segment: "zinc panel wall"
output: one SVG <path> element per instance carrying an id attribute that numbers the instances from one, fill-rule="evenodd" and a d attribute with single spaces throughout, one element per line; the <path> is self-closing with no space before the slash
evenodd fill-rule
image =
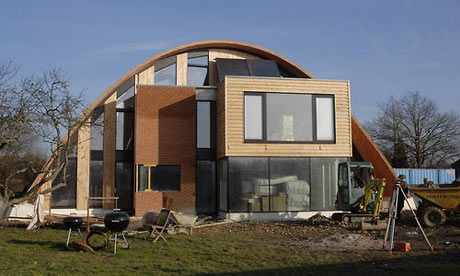
<path id="1" fill-rule="evenodd" d="M 248 77 L 231 77 L 225 78 L 225 84 L 218 87 L 224 90 L 225 98 L 225 140 L 218 140 L 219 146 L 224 148 L 226 152 L 218 151 L 218 157 L 227 156 L 271 156 L 324 157 L 351 157 L 352 153 L 351 138 L 351 127 L 350 106 L 349 83 L 346 81 L 333 81 L 301 79 L 264 78 Z M 336 143 L 313 144 L 301 143 L 244 143 L 244 91 L 257 92 L 270 92 L 293 93 L 318 94 L 330 94 L 334 95 L 335 101 L 335 125 Z M 224 122 L 220 119 L 220 124 Z"/>

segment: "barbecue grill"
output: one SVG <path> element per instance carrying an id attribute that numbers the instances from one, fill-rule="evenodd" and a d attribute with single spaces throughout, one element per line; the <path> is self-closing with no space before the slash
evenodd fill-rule
<path id="1" fill-rule="evenodd" d="M 82 236 L 80 229 L 83 223 L 83 219 L 82 217 L 74 216 L 67 216 L 69 217 L 65 217 L 63 220 L 64 225 L 69 229 L 66 245 L 66 247 L 68 247 L 70 239 L 70 237 L 73 231 L 77 231 L 81 238 Z"/>
<path id="2" fill-rule="evenodd" d="M 130 248 L 130 244 L 129 243 L 126 239 L 123 233 L 124 230 L 128 227 L 130 218 L 129 219 L 129 215 L 123 212 L 112 212 L 114 213 L 109 213 L 105 215 L 104 220 L 104 224 L 107 229 L 114 233 L 114 254 L 116 254 L 117 246 L 117 242 L 118 234 L 120 233 L 123 239 L 126 248 Z"/>

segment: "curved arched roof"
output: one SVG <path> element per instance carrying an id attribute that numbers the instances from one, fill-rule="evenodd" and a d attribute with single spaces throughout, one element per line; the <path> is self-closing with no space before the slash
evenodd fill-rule
<path id="1" fill-rule="evenodd" d="M 262 47 L 247 43 L 223 40 L 210 40 L 206 41 L 193 42 L 173 48 L 154 56 L 131 70 L 118 80 L 98 97 L 96 101 L 86 110 L 86 114 L 90 113 L 95 108 L 100 105 L 121 85 L 128 80 L 149 67 L 154 63 L 165 58 L 189 51 L 193 50 L 215 48 L 223 48 L 233 50 L 237 50 L 245 52 L 267 59 L 276 61 L 281 66 L 294 76 L 301 78 L 314 78 L 314 76 L 298 65 L 286 58 L 272 51 Z"/>

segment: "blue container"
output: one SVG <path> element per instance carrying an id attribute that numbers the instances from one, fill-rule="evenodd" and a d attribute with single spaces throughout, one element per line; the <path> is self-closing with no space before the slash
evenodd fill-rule
<path id="1" fill-rule="evenodd" d="M 404 174 L 406 177 L 406 182 L 410 185 L 423 185 L 423 178 L 427 178 L 437 184 L 448 184 L 452 183 L 455 179 L 455 169 L 420 169 L 398 168 L 393 169 L 397 175 Z"/>

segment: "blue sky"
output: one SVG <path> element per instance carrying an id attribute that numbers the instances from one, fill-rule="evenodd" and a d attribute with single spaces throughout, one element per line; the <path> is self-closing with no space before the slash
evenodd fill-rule
<path id="1" fill-rule="evenodd" d="M 60 66 L 66 72 L 76 92 L 84 88 L 88 104 L 128 71 L 150 57 L 169 48 L 193 41 L 213 39 L 226 39 L 252 43 L 271 49 L 292 60 L 320 79 L 332 79 L 347 80 L 351 81 L 352 111 L 362 122 L 374 117 L 378 104 L 387 100 L 390 95 L 399 96 L 407 90 L 417 90 L 427 97 L 435 99 L 443 110 L 459 112 L 460 88 L 460 1 L 248 1 L 45 1 L 18 1 L 2 1 L 0 12 L 0 63 L 13 59 L 21 68 L 21 74 L 37 74 L 51 66 Z"/>

